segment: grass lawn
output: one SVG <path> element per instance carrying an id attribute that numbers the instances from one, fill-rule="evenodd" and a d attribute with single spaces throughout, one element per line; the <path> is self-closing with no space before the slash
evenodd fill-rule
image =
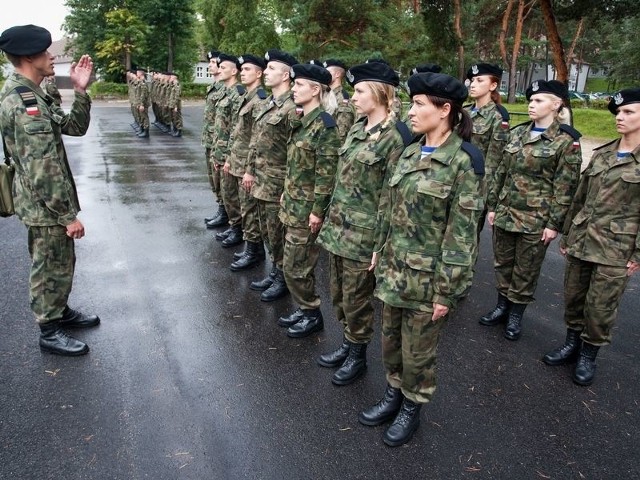
<path id="1" fill-rule="evenodd" d="M 585 137 L 603 141 L 615 139 L 619 136 L 615 128 L 615 117 L 607 110 L 600 110 L 584 108 L 573 108 L 574 123 L 574 127 Z M 527 104 L 503 104 L 511 114 L 511 126 L 528 121 L 527 108 Z"/>

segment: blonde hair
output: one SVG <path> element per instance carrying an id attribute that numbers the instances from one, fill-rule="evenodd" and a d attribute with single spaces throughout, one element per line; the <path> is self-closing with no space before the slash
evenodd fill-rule
<path id="1" fill-rule="evenodd" d="M 392 113 L 395 99 L 395 88 L 391 85 L 384 83 L 372 81 L 362 81 L 361 84 L 368 87 L 370 89 L 375 101 L 386 108 L 387 113 Z"/>
<path id="2" fill-rule="evenodd" d="M 337 100 L 335 94 L 331 91 L 330 87 L 316 82 L 320 89 L 320 97 L 319 95 L 320 102 L 325 111 L 332 115 L 337 109 L 338 105 Z"/>

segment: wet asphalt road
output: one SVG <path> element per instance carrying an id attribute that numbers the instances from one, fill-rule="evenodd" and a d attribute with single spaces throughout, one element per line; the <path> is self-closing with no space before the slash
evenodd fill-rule
<path id="1" fill-rule="evenodd" d="M 100 328 L 76 333 L 92 347 L 86 357 L 66 358 L 40 353 L 37 343 L 37 329 L 28 307 L 26 229 L 14 218 L 0 220 L 0 270 L 2 274 L 0 357 L 0 478 L 5 479 L 414 479 L 494 478 L 499 479 L 639 478 L 637 453 L 640 391 L 638 368 L 638 278 L 633 278 L 622 305 L 613 345 L 600 352 L 596 382 L 587 389 L 572 384 L 570 367 L 547 367 L 539 360 L 544 352 L 564 339 L 562 292 L 563 261 L 555 245 L 549 250 L 534 305 L 526 311 L 523 337 L 515 344 L 504 339 L 500 328 L 481 327 L 476 319 L 495 304 L 489 230 L 485 230 L 474 288 L 446 327 L 439 349 L 439 389 L 433 402 L 422 410 L 422 426 L 410 444 L 392 450 L 381 443 L 383 427 L 368 428 L 357 423 L 357 411 L 378 400 L 385 386 L 380 358 L 379 328 L 370 349 L 368 374 L 349 387 L 334 387 L 330 382 L 331 371 L 317 366 L 314 358 L 337 345 L 342 335 L 331 315 L 325 256 L 318 270 L 326 327 L 322 333 L 306 339 L 289 339 L 274 321 L 294 308 L 289 298 L 270 304 L 262 303 L 247 284 L 269 272 L 269 264 L 241 274 L 228 270 L 234 249 L 222 249 L 201 219 L 213 211 L 213 198 L 207 183 L 200 137 L 203 104 L 185 105 L 185 137 L 176 139 L 153 128 L 150 139 L 137 139 L 129 126 L 131 116 L 127 103 L 94 103 L 91 129 L 84 138 L 65 138 L 78 187 L 87 235 L 77 243 L 78 264 L 71 306 L 102 316 Z"/>

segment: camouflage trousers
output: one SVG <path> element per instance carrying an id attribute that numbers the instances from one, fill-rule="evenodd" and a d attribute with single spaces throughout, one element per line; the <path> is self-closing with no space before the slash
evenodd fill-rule
<path id="1" fill-rule="evenodd" d="M 369 343 L 373 337 L 374 310 L 372 301 L 375 284 L 375 277 L 373 272 L 368 271 L 371 262 L 362 262 L 330 254 L 330 288 L 334 310 L 337 320 L 343 324 L 345 338 L 352 343 Z"/>
<path id="2" fill-rule="evenodd" d="M 225 207 L 229 220 L 229 225 L 232 227 L 236 227 L 241 226 L 242 222 L 241 210 L 238 186 L 238 184 L 235 177 L 229 173 L 225 173 L 220 164 L 219 169 L 221 173 L 221 193 Z"/>
<path id="3" fill-rule="evenodd" d="M 541 233 L 528 234 L 513 232 L 509 232 L 494 226 L 493 233 L 494 265 L 498 292 L 508 298 L 511 302 L 519 304 L 529 304 L 533 302 L 539 276 L 548 246 L 541 241 Z"/>
<path id="4" fill-rule="evenodd" d="M 382 353 L 387 382 L 394 388 L 401 388 L 403 395 L 408 399 L 417 403 L 428 403 L 432 398 L 436 389 L 436 351 L 440 335 L 448 315 L 434 322 L 431 318 L 434 310 L 423 311 L 394 307 L 384 303 L 382 314 Z"/>
<path id="5" fill-rule="evenodd" d="M 284 245 L 284 236 L 285 228 L 279 218 L 280 205 L 279 202 L 270 202 L 261 200 L 257 200 L 258 204 L 258 212 L 260 228 L 262 239 L 266 245 L 270 253 L 272 262 L 277 268 L 283 269 Z"/>
<path id="6" fill-rule="evenodd" d="M 172 108 L 170 109 L 171 123 L 175 129 L 180 130 L 182 130 L 183 126 L 183 119 L 180 105 L 176 106 L 178 107 Z"/>
<path id="7" fill-rule="evenodd" d="M 258 200 L 249 193 L 244 187 L 242 183 L 242 177 L 235 177 L 237 184 L 237 188 L 239 195 L 243 234 L 243 240 L 251 242 L 262 242 L 261 236 L 258 209 Z"/>
<path id="8" fill-rule="evenodd" d="M 136 107 L 132 104 L 131 105 L 131 111 L 134 122 L 140 124 L 140 116 L 138 111 Z"/>
<path id="9" fill-rule="evenodd" d="M 161 119 L 160 107 L 157 102 L 152 102 L 152 109 L 154 116 L 154 122 L 160 121 Z"/>
<path id="10" fill-rule="evenodd" d="M 321 301 L 315 290 L 315 269 L 319 256 L 320 248 L 316 243 L 317 233 L 311 233 L 309 228 L 286 227 L 283 263 L 283 269 L 285 280 L 294 301 L 303 309 L 315 309 L 320 307 Z"/>
<path id="11" fill-rule="evenodd" d="M 224 201 L 221 192 L 221 176 L 222 172 L 220 168 L 216 170 L 214 165 L 214 161 L 211 156 L 211 149 L 207 147 L 206 151 L 207 163 L 207 172 L 209 177 L 209 181 L 212 188 L 212 190 L 216 197 L 217 201 L 220 206 L 224 206 Z"/>
<path id="12" fill-rule="evenodd" d="M 66 228 L 62 226 L 52 226 L 44 227 L 28 226 L 28 248 L 31 259 L 30 284 L 30 305 L 38 323 L 43 324 L 61 318 L 72 289 L 76 258 L 74 240 L 66 235 Z"/>
<path id="13" fill-rule="evenodd" d="M 138 118 L 139 116 L 138 122 L 140 126 L 146 130 L 149 129 L 149 120 L 148 109 L 149 108 L 145 107 L 144 108 L 141 112 L 137 107 L 138 113 Z"/>
<path id="14" fill-rule="evenodd" d="M 565 311 L 564 318 L 567 328 L 582 331 L 581 338 L 591 344 L 601 346 L 611 344 L 612 331 L 615 322 L 620 302 L 629 280 L 626 267 L 615 267 L 589 262 L 567 255 L 567 260 L 564 279 Z"/>

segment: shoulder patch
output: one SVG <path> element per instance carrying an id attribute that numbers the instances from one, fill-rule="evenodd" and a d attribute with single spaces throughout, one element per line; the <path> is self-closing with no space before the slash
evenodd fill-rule
<path id="1" fill-rule="evenodd" d="M 571 136 L 574 140 L 578 140 L 582 135 L 582 134 L 571 126 L 567 124 L 560 124 L 560 130 L 565 132 Z"/>
<path id="2" fill-rule="evenodd" d="M 35 92 L 26 86 L 20 85 L 14 89 L 20 96 L 22 100 L 25 107 L 26 113 L 29 115 L 40 115 L 40 111 L 38 108 L 38 104 Z"/>
<path id="3" fill-rule="evenodd" d="M 257 93 L 258 97 L 262 100 L 266 99 L 267 98 L 267 94 L 265 90 L 261 88 L 258 88 Z"/>
<path id="4" fill-rule="evenodd" d="M 319 114 L 322 119 L 326 128 L 332 128 L 337 127 L 337 125 L 335 120 L 332 115 L 325 111 L 324 111 Z"/>
<path id="5" fill-rule="evenodd" d="M 496 104 L 496 108 L 501 115 L 504 122 L 508 122 L 510 121 L 510 117 L 509 113 L 505 107 L 504 106 L 500 104 Z"/>
<path id="6" fill-rule="evenodd" d="M 405 147 L 412 143 L 413 135 L 407 124 L 400 120 L 397 120 L 395 126 L 397 130 L 400 134 L 403 141 Z"/>
<path id="7" fill-rule="evenodd" d="M 514 126 L 509 129 L 512 130 L 513 130 L 519 127 L 523 127 L 533 123 L 530 119 L 529 121 L 524 122 Z"/>
<path id="8" fill-rule="evenodd" d="M 240 95 L 244 95 L 246 92 L 246 90 L 244 86 L 239 84 L 235 86 L 237 91 Z"/>
<path id="9" fill-rule="evenodd" d="M 485 175 L 484 158 L 481 150 L 470 142 L 463 141 L 461 145 L 462 150 L 466 152 L 471 158 L 471 162 L 475 173 L 478 175 Z"/>
<path id="10" fill-rule="evenodd" d="M 592 149 L 595 151 L 611 145 L 618 141 L 620 139 L 615 139 L 607 143 L 594 148 Z"/>

